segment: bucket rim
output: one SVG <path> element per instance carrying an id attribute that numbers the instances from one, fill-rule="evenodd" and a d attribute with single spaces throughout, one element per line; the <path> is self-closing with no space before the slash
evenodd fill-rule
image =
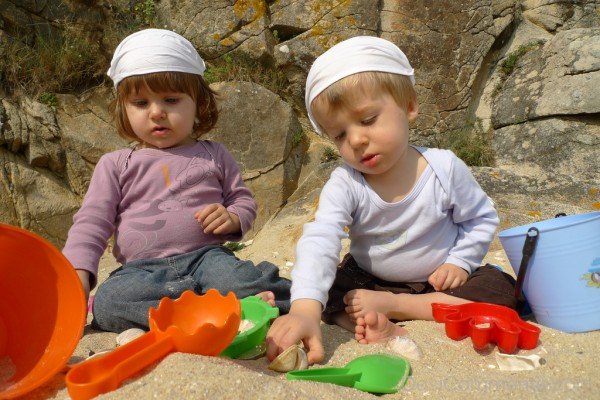
<path id="1" fill-rule="evenodd" d="M 527 234 L 527 230 L 523 231 L 523 229 L 534 227 L 538 228 L 540 232 L 547 232 L 565 228 L 583 223 L 586 223 L 600 218 L 600 211 L 593 211 L 584 213 L 570 215 L 542 220 L 506 229 L 498 233 L 498 238 L 506 238 L 519 237 Z M 571 219 L 571 217 L 579 217 L 574 221 L 568 222 L 562 225 L 554 227 L 539 228 L 539 227 L 535 225 L 556 219 L 565 220 Z"/>

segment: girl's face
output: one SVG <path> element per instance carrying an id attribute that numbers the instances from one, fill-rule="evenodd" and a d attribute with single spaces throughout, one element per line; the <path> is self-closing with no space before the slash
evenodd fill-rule
<path id="1" fill-rule="evenodd" d="M 367 178 L 400 172 L 407 154 L 409 133 L 409 122 L 415 119 L 418 111 L 416 103 L 411 102 L 406 110 L 398 105 L 392 96 L 382 91 L 366 89 L 354 94 L 349 105 L 334 109 L 324 102 L 313 102 L 312 110 L 317 122 L 328 136 L 333 140 L 345 162 L 355 169 L 364 174 Z"/>
<path id="2" fill-rule="evenodd" d="M 177 92 L 154 92 L 145 87 L 138 92 L 131 92 L 125 100 L 125 111 L 130 124 L 133 131 L 140 141 L 146 147 L 164 149 L 193 143 L 195 139 L 190 136 L 193 132 L 194 121 L 196 114 L 196 103 L 187 93 Z"/>

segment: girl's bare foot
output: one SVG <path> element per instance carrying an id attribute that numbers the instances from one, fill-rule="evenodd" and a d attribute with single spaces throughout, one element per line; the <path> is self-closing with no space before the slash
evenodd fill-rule
<path id="1" fill-rule="evenodd" d="M 275 298 L 274 294 L 270 291 L 264 291 L 266 292 L 261 292 L 256 295 L 257 296 L 266 302 L 273 307 L 275 306 Z"/>
<path id="2" fill-rule="evenodd" d="M 393 323 L 381 312 L 370 311 L 363 317 L 356 318 L 355 337 L 358 342 L 362 344 L 374 343 L 379 342 L 383 342 L 395 336 L 402 336 L 408 334 L 407 330 Z"/>
<path id="3" fill-rule="evenodd" d="M 384 291 L 378 291 L 362 289 L 350 290 L 345 296 L 343 300 L 346 305 L 345 310 L 346 312 L 352 320 L 356 320 L 360 317 L 365 317 L 367 313 L 371 311 L 383 313 L 386 317 L 390 317 L 390 312 L 399 310 L 397 295 Z"/>

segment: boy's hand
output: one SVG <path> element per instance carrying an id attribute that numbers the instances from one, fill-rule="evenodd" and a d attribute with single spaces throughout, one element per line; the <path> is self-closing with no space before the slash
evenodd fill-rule
<path id="1" fill-rule="evenodd" d="M 428 281 L 434 288 L 437 291 L 441 291 L 458 287 L 462 285 L 466 282 L 469 275 L 467 271 L 453 264 L 445 263 L 440 266 L 429 276 Z"/>
<path id="2" fill-rule="evenodd" d="M 195 213 L 194 217 L 201 224 L 204 233 L 222 235 L 240 232 L 241 228 L 241 224 L 239 218 L 236 214 L 231 213 L 221 204 L 215 203 L 207 206 L 201 210 Z"/>
<path id="3" fill-rule="evenodd" d="M 295 344 L 302 340 L 307 351 L 307 356 L 309 364 L 322 361 L 324 357 L 324 352 L 320 324 L 321 305 L 318 301 L 309 299 L 299 299 L 293 303 L 289 314 L 280 317 L 275 320 L 269 330 L 266 337 L 267 349 L 267 358 L 271 361 L 290 346 Z"/>

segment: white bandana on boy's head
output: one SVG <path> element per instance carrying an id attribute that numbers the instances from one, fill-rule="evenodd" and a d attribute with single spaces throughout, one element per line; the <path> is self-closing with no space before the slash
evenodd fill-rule
<path id="1" fill-rule="evenodd" d="M 205 64 L 192 44 L 186 39 L 173 31 L 158 29 L 146 29 L 130 35 L 119 44 L 115 51 L 107 75 L 113 80 L 115 89 L 121 81 L 129 76 L 160 72 L 183 72 L 195 74 L 202 76 L 205 70 Z"/>
<path id="2" fill-rule="evenodd" d="M 316 59 L 309 72 L 306 83 L 305 103 L 310 121 L 317 133 L 321 133 L 312 113 L 310 105 L 317 96 L 332 84 L 346 77 L 357 73 L 370 71 L 385 72 L 409 76 L 414 86 L 414 71 L 404 53 L 394 44 L 384 39 L 370 36 L 359 36 L 351 38 L 339 43 L 328 50 Z"/>

